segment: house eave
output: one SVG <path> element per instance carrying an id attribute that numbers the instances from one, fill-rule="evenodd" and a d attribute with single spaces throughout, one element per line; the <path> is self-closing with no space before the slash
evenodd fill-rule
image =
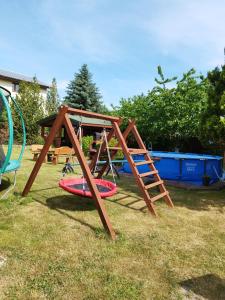
<path id="1" fill-rule="evenodd" d="M 23 81 L 31 83 L 32 81 L 33 80 L 28 80 L 24 79 L 24 80 L 18 78 L 7 76 L 1 75 L 0 73 L 0 79 L 6 80 L 8 81 L 12 81 L 17 83 L 21 83 L 19 82 Z M 42 89 L 46 89 L 50 88 L 50 86 L 46 84 L 40 83 L 42 82 L 37 81 L 37 82 Z"/>

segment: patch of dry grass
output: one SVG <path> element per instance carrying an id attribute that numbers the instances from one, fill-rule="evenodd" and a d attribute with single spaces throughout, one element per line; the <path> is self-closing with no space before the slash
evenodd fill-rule
<path id="1" fill-rule="evenodd" d="M 26 151 L 22 168 L 18 175 L 18 184 L 14 194 L 6 201 L 0 202 L 0 256 L 7 259 L 5 264 L 0 269 L 0 299 L 187 299 L 191 299 L 194 293 L 200 297 L 211 299 L 225 299 L 225 231 L 225 220 L 224 215 L 225 191 L 188 191 L 172 188 L 170 190 L 176 209 L 169 209 L 164 202 L 157 201 L 157 207 L 160 217 L 155 219 L 146 210 L 132 177 L 123 177 L 118 181 L 119 191 L 114 197 L 105 200 L 107 210 L 117 234 L 117 240 L 113 242 L 106 236 L 93 203 L 90 199 L 75 197 L 58 188 L 58 182 L 62 165 L 44 164 L 30 194 L 24 199 L 20 194 L 32 168 L 31 153 Z"/>

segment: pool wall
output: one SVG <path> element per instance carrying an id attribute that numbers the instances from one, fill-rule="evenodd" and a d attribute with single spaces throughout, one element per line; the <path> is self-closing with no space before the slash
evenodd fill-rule
<path id="1" fill-rule="evenodd" d="M 155 158 L 159 158 L 159 160 L 156 160 L 154 164 L 158 171 L 162 179 L 172 180 L 187 181 L 194 184 L 202 185 L 202 177 L 207 174 L 211 179 L 210 184 L 217 182 L 223 173 L 222 162 L 223 158 L 219 156 L 203 155 L 188 153 L 166 152 L 151 151 L 150 153 L 151 157 Z M 148 172 L 149 170 L 148 165 L 144 165 L 137 167 L 140 173 Z M 128 163 L 124 163 L 122 170 L 127 173 L 131 173 L 130 167 Z M 137 160 L 144 159 L 144 155 L 134 155 L 132 159 Z"/>

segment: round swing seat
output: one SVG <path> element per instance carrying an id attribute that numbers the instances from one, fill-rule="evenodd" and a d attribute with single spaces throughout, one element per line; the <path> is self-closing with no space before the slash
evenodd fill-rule
<path id="1" fill-rule="evenodd" d="M 93 198 L 91 197 L 93 197 L 91 192 L 87 184 L 86 179 L 78 178 L 69 178 L 65 179 L 61 179 L 59 183 L 59 186 L 68 192 L 69 192 L 76 195 Z M 101 197 L 104 198 L 109 197 L 113 195 L 117 192 L 117 188 L 115 184 L 109 181 L 101 179 L 94 179 L 95 183 L 97 187 Z"/>

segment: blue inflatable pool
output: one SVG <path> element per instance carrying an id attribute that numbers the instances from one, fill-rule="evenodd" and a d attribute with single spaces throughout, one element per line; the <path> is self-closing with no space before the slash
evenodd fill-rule
<path id="1" fill-rule="evenodd" d="M 172 180 L 187 181 L 190 183 L 198 185 L 202 185 L 202 177 L 207 174 L 211 179 L 210 184 L 211 184 L 219 180 L 219 177 L 222 177 L 223 170 L 222 165 L 222 157 L 209 155 L 204 155 L 189 153 L 165 152 L 152 151 L 150 154 L 153 157 L 157 157 L 160 159 L 155 161 L 155 165 L 158 170 L 160 175 L 162 179 Z M 148 172 L 149 168 L 146 164 L 142 166 L 138 167 L 140 173 Z M 123 166 L 122 171 L 129 173 L 131 173 L 130 167 L 128 163 L 124 163 Z M 136 160 L 144 159 L 144 155 L 135 155 L 132 157 Z"/>

